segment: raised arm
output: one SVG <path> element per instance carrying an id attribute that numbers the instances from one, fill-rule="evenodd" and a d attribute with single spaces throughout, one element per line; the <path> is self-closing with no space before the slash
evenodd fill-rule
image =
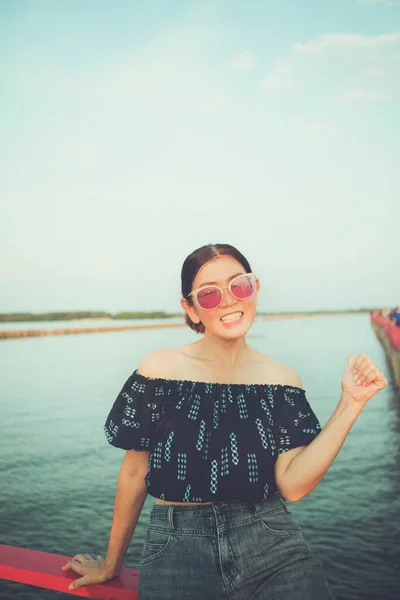
<path id="1" fill-rule="evenodd" d="M 285 471 L 280 475 L 280 487 L 283 495 L 287 500 L 294 502 L 309 494 L 318 484 L 327 471 L 339 452 L 351 428 L 367 403 L 375 394 L 387 386 L 388 382 L 377 366 L 364 353 L 357 357 L 353 355 L 349 356 L 341 384 L 342 392 L 339 402 L 334 412 L 317 437 L 299 451 L 289 463 Z"/>

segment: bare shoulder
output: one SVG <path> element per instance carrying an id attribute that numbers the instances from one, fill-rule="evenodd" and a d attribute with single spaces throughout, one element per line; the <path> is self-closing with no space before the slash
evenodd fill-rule
<path id="1" fill-rule="evenodd" d="M 138 372 L 145 376 L 154 378 L 175 379 L 173 380 L 196 378 L 197 373 L 193 371 L 193 361 L 196 361 L 194 349 L 197 342 L 181 346 L 168 348 L 157 349 L 145 355 L 140 362 L 138 368 Z"/>
<path id="2" fill-rule="evenodd" d="M 279 363 L 280 381 L 281 385 L 286 385 L 296 387 L 303 388 L 302 380 L 301 380 L 300 376 L 294 368 L 284 363 Z"/>
<path id="3" fill-rule="evenodd" d="M 176 348 L 159 348 L 161 349 L 156 349 L 143 356 L 138 366 L 138 373 L 146 377 L 157 378 L 173 378 L 174 365 L 176 361 Z"/>
<path id="4" fill-rule="evenodd" d="M 285 385 L 302 388 L 302 382 L 300 377 L 296 370 L 288 364 L 274 360 L 270 357 L 258 352 L 257 353 L 257 363 L 261 363 L 262 375 L 266 383 Z"/>

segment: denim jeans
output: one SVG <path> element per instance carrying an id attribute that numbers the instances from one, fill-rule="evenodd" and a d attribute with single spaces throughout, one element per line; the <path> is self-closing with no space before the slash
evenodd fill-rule
<path id="1" fill-rule="evenodd" d="M 335 599 L 325 578 L 323 563 L 311 551 L 302 534 L 301 527 L 294 522 L 292 514 L 278 491 L 263 503 L 233 501 L 194 506 L 153 504 L 149 525 L 140 560 L 139 591 L 139 600 L 331 600 Z"/>

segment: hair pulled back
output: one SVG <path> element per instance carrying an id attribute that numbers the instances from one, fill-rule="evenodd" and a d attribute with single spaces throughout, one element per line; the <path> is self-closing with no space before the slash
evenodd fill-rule
<path id="1" fill-rule="evenodd" d="M 217 258 L 221 256 L 230 256 L 241 264 L 247 273 L 253 272 L 246 258 L 234 247 L 228 244 L 207 244 L 193 251 L 184 261 L 181 272 L 181 283 L 182 297 L 186 299 L 193 306 L 193 301 L 192 296 L 188 296 L 192 290 L 193 281 L 201 267 L 209 261 Z M 197 324 L 192 321 L 187 313 L 185 315 L 185 321 L 188 326 L 197 333 L 203 334 L 205 331 L 204 325 L 200 322 Z"/>

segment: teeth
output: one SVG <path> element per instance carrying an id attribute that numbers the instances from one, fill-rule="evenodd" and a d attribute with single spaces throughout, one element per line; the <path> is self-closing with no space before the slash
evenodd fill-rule
<path id="1" fill-rule="evenodd" d="M 241 317 L 242 313 L 240 312 L 236 312 L 238 313 L 233 313 L 229 315 L 222 317 L 221 320 L 225 322 L 232 322 L 237 320 Z"/>

